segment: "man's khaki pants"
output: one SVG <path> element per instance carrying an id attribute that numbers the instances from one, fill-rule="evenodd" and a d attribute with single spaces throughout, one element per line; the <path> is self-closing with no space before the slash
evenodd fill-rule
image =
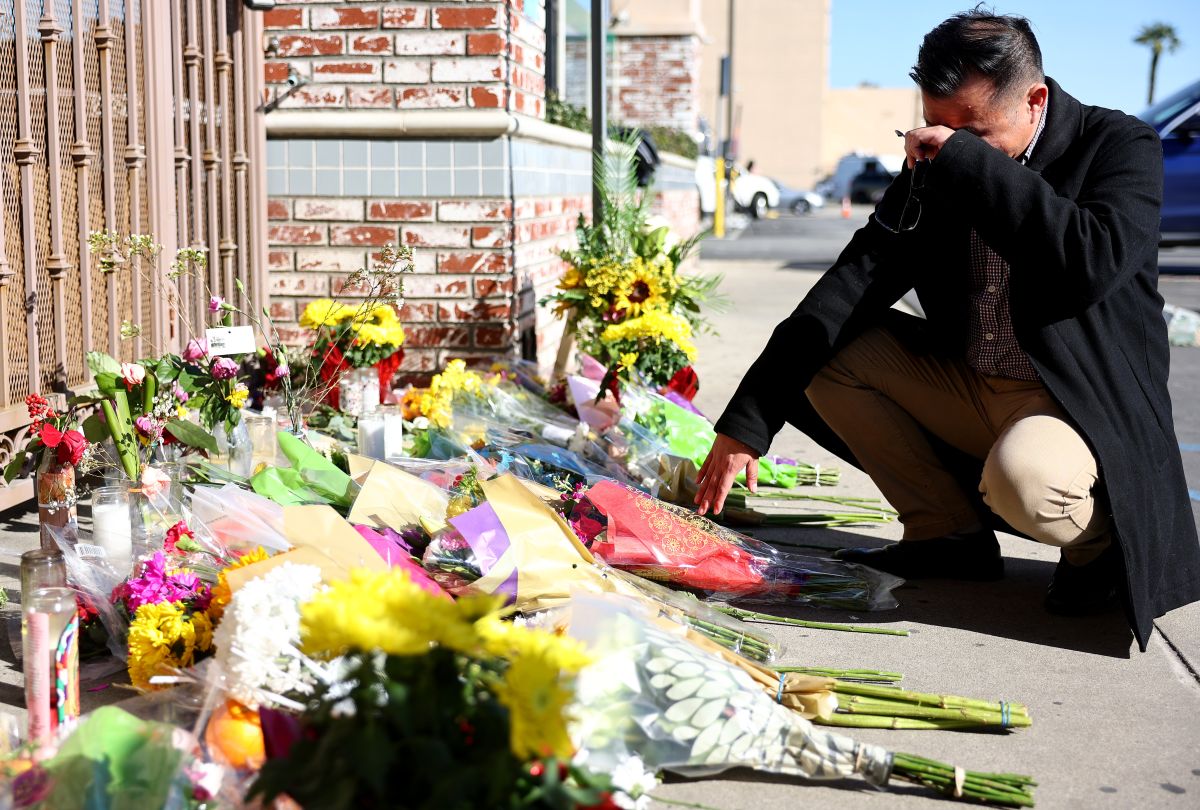
<path id="1" fill-rule="evenodd" d="M 914 354 L 886 329 L 871 330 L 842 350 L 814 379 L 806 392 L 815 409 L 847 445 L 900 516 L 905 540 L 920 540 L 979 529 L 980 519 L 957 480 L 941 465 L 923 429 L 984 463 L 979 489 L 987 506 L 1015 529 L 1040 542 L 1062 547 L 1069 562 L 1084 565 L 1107 546 L 1109 518 L 1105 504 L 1093 495 L 1098 473 L 1095 457 L 1041 383 L 983 376 L 963 361 Z"/>

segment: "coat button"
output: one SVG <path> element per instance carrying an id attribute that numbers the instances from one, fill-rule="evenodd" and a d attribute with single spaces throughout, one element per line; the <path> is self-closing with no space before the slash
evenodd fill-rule
<path id="1" fill-rule="evenodd" d="M 997 287 L 993 284 L 994 285 L 988 285 L 987 290 L 988 293 L 993 293 L 993 294 L 997 291 Z"/>
<path id="2" fill-rule="evenodd" d="M 989 332 L 984 335 L 985 339 L 989 341 L 993 340 L 995 336 L 994 335 L 994 334 Z"/>

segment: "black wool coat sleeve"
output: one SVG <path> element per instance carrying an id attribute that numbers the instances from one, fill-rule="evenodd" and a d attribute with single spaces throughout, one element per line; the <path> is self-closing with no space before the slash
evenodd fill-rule
<path id="1" fill-rule="evenodd" d="M 1116 111 L 1082 105 L 1049 79 L 1050 97 L 1046 127 L 1028 165 L 1022 165 L 967 132 L 956 132 L 933 161 L 922 196 L 923 214 L 917 230 L 893 235 L 873 220 L 856 234 L 838 260 L 787 320 L 778 326 L 716 427 L 763 453 L 786 420 L 853 464 L 853 458 L 808 405 L 804 392 L 813 376 L 839 349 L 871 326 L 902 321 L 886 308 L 914 286 L 929 322 L 905 327 L 935 351 L 961 355 L 965 347 L 969 233 L 972 228 L 1010 264 L 1011 314 L 1017 338 L 1050 392 L 1091 447 L 1100 465 L 1100 496 L 1108 501 L 1127 576 L 1127 613 L 1139 645 L 1145 650 L 1156 616 L 1200 598 L 1200 550 L 1175 434 L 1167 385 L 1169 353 L 1157 281 L 1157 247 L 1162 188 L 1162 154 L 1156 133 L 1144 123 Z M 890 188 L 880 207 L 894 206 L 907 189 L 906 172 Z M 979 465 L 967 465 L 961 479 L 969 493 L 978 483 Z"/>

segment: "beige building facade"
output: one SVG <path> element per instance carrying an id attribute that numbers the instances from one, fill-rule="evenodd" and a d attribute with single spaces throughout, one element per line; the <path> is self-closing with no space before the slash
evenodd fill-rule
<path id="1" fill-rule="evenodd" d="M 733 51 L 733 136 L 737 158 L 741 164 L 753 159 L 756 171 L 796 187 L 810 187 L 834 168 L 841 156 L 856 151 L 884 154 L 900 153 L 894 129 L 907 130 L 921 121 L 919 95 L 915 88 L 828 88 L 832 0 L 735 0 Z M 719 96 L 720 62 L 728 50 L 729 0 L 612 0 L 613 32 L 619 50 L 623 41 L 656 37 L 694 37 L 699 58 L 695 132 L 705 128 L 718 138 L 728 137 L 726 111 Z"/>
<path id="2" fill-rule="evenodd" d="M 822 113 L 822 134 L 819 171 L 822 175 L 832 171 L 841 157 L 854 151 L 878 155 L 902 155 L 902 140 L 895 135 L 896 130 L 905 131 L 922 125 L 922 111 L 920 95 L 916 88 L 887 88 L 868 86 L 851 88 L 828 88 L 825 94 Z"/>

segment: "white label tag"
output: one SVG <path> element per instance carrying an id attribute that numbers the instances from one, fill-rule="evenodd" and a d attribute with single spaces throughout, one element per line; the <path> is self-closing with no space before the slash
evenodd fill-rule
<path id="1" fill-rule="evenodd" d="M 98 558 L 102 559 L 107 557 L 107 551 L 102 547 L 97 545 L 82 543 L 77 543 L 74 548 L 75 552 L 81 559 Z"/>
<path id="2" fill-rule="evenodd" d="M 543 426 L 542 437 L 549 442 L 557 445 L 564 446 L 575 434 L 571 431 L 560 427 L 556 425 L 547 424 Z"/>
<path id="3" fill-rule="evenodd" d="M 209 353 L 214 356 L 222 356 L 254 353 L 256 349 L 253 328 L 249 326 L 238 326 L 234 327 L 206 328 L 206 336 L 209 346 Z"/>

